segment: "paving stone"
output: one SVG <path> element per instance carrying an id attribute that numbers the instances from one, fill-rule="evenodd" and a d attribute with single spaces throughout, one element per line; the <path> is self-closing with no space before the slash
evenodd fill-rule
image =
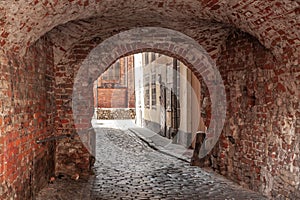
<path id="1" fill-rule="evenodd" d="M 65 178 L 57 180 L 39 193 L 37 200 L 43 200 L 60 199 L 64 200 L 75 199 L 82 200 L 119 199 L 165 199 L 163 200 L 172 199 L 172 200 L 187 199 L 264 199 L 264 197 L 254 192 L 244 189 L 230 181 L 203 170 L 203 169 L 190 166 L 189 164 L 173 157 L 159 153 L 141 142 L 132 132 L 106 128 L 97 129 L 97 151 L 95 167 L 94 166 L 95 175 L 91 176 L 86 180 L 80 179 L 77 181 Z"/>

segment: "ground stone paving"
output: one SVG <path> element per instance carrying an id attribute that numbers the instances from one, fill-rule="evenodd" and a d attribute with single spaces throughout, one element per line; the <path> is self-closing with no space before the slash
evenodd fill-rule
<path id="1" fill-rule="evenodd" d="M 244 189 L 228 180 L 222 177 L 203 170 L 197 167 L 192 167 L 187 163 L 170 156 L 162 154 L 150 148 L 129 131 L 123 131 L 115 129 L 103 128 L 96 128 L 97 136 L 97 150 L 96 161 L 94 169 L 95 174 L 87 179 L 72 180 L 67 178 L 58 179 L 40 192 L 37 198 L 39 200 L 52 200 L 56 199 L 65 200 L 69 199 L 80 200 L 140 199 L 141 200 L 146 199 L 180 200 L 193 199 L 197 200 L 200 199 L 244 199 L 264 199 L 265 197 L 251 191 Z"/>

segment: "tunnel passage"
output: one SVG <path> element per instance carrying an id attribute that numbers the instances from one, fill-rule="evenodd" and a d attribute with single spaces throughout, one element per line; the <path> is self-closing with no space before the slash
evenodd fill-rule
<path id="1" fill-rule="evenodd" d="M 141 26 L 155 26 L 168 28 L 182 32 L 199 42 L 216 62 L 225 83 L 228 106 L 226 122 L 219 143 L 212 156 L 215 160 L 213 167 L 222 174 L 249 188 L 274 197 L 299 198 L 299 78 L 299 3 L 295 1 L 192 1 L 169 1 L 135 2 L 132 8 L 132 1 L 31 1 L 22 0 L 15 2 L 0 2 L 1 46 L 1 99 L 0 172 L 1 198 L 30 199 L 39 188 L 46 184 L 49 176 L 55 173 L 53 163 L 56 159 L 56 172 L 71 173 L 77 172 L 84 173 L 89 169 L 89 154 L 79 140 L 69 139 L 43 144 L 36 144 L 35 140 L 57 135 L 74 134 L 74 126 L 71 105 L 71 99 L 74 77 L 79 66 L 91 49 L 109 37 L 122 31 Z M 209 123 L 210 113 L 206 113 Z"/>

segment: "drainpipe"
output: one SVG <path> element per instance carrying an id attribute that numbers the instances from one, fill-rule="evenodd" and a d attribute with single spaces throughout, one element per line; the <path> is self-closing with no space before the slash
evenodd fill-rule
<path id="1" fill-rule="evenodd" d="M 95 103 L 94 114 L 96 119 L 98 119 L 98 111 L 97 113 L 98 109 L 98 82 L 99 76 L 96 80 L 95 94 L 93 95 L 95 95 L 95 99 L 93 100 L 97 101 Z"/>
<path id="2" fill-rule="evenodd" d="M 175 58 L 173 58 L 173 86 L 171 95 L 172 95 L 171 101 L 172 111 L 172 124 L 173 128 L 172 135 L 173 138 L 176 137 L 178 131 L 178 127 L 177 110 L 177 83 L 177 59 Z"/>
<path id="3" fill-rule="evenodd" d="M 129 108 L 129 99 L 128 95 L 129 87 L 128 80 L 129 76 L 128 72 L 129 72 L 128 68 L 129 70 L 128 61 L 128 57 L 124 57 L 125 73 L 126 89 L 127 87 L 126 92 L 125 103 L 127 108 Z"/>

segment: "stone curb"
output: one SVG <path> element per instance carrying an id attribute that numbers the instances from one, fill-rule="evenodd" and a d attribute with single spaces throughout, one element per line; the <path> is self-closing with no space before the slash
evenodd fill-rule
<path id="1" fill-rule="evenodd" d="M 136 136 L 144 142 L 151 148 L 159 152 L 164 154 L 178 159 L 185 162 L 190 163 L 190 159 L 189 161 L 186 157 L 182 156 L 179 156 L 167 150 L 162 147 L 158 147 L 158 145 L 157 145 L 150 139 L 145 137 L 140 133 L 137 131 L 130 128 L 128 130 L 135 134 Z"/>

